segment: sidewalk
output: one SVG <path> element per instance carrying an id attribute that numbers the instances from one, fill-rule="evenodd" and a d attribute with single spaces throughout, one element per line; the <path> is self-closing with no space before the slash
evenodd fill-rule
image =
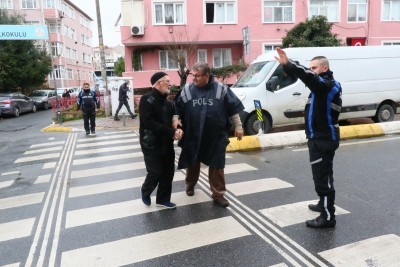
<path id="1" fill-rule="evenodd" d="M 240 142 L 235 138 L 230 138 L 230 142 L 227 148 L 227 152 L 249 151 L 253 151 L 271 148 L 276 148 L 280 147 L 301 145 L 306 143 L 307 140 L 303 129 L 298 131 L 292 131 L 248 136 L 244 136 Z M 370 137 L 396 134 L 400 134 L 400 121 L 391 121 L 393 122 L 365 124 L 346 126 L 341 126 L 340 129 L 341 139 L 369 138 Z M 113 117 L 101 118 L 96 118 L 96 130 L 139 130 L 139 118 L 132 119 L 128 116 L 125 117 L 125 126 L 122 118 L 120 121 L 114 121 Z M 74 121 L 70 121 L 60 124 L 53 124 L 41 130 L 44 132 L 84 132 L 83 125 L 83 120 L 78 120 Z"/>

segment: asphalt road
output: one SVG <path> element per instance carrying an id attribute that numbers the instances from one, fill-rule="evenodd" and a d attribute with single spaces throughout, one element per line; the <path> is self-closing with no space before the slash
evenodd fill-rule
<path id="1" fill-rule="evenodd" d="M 390 136 L 360 140 L 343 141 L 337 152 L 334 163 L 334 173 L 337 196 L 337 228 L 320 230 L 306 228 L 304 221 L 319 215 L 307 210 L 307 203 L 316 201 L 306 147 L 289 147 L 259 152 L 235 153 L 227 155 L 226 177 L 230 207 L 226 209 L 212 205 L 206 177 L 207 170 L 203 171 L 194 197 L 187 197 L 184 192 L 184 173 L 177 172 L 174 179 L 172 200 L 179 206 L 176 210 L 163 210 L 154 206 L 146 207 L 140 201 L 140 187 L 146 173 L 136 131 L 99 131 L 96 137 L 87 137 L 83 133 L 43 133 L 38 130 L 50 124 L 51 111 L 41 111 L 35 114 L 27 114 L 16 119 L 0 120 L 0 168 L 0 265 L 23 266 L 269 266 L 391 266 L 400 265 L 400 239 L 398 193 L 400 187 L 398 157 L 400 136 Z"/>

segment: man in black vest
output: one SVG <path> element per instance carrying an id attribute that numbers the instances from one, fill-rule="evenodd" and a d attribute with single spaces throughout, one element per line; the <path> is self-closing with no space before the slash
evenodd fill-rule
<path id="1" fill-rule="evenodd" d="M 82 109 L 84 124 L 84 128 L 86 132 L 86 136 L 90 134 L 94 135 L 96 134 L 95 129 L 96 105 L 98 109 L 99 107 L 100 109 L 100 101 L 96 94 L 91 90 L 90 91 L 90 86 L 87 82 L 83 84 L 83 89 L 80 93 L 77 99 L 77 108 L 78 110 Z M 90 121 L 90 126 L 89 124 Z"/>
<path id="2" fill-rule="evenodd" d="M 118 114 L 124 104 L 132 119 L 136 118 L 137 116 L 137 114 L 132 113 L 128 101 L 129 98 L 127 94 L 130 89 L 129 88 L 129 80 L 127 80 L 120 86 L 119 91 L 119 104 L 114 117 L 114 120 L 119 121 Z"/>
<path id="3" fill-rule="evenodd" d="M 211 70 L 208 64 L 203 62 L 197 62 L 192 69 L 193 83 L 187 84 L 175 99 L 175 115 L 173 121 L 174 128 L 182 127 L 185 134 L 183 138 L 178 144 L 182 149 L 179 160 L 178 169 L 186 168 L 186 193 L 189 197 L 194 195 L 194 188 L 199 178 L 201 162 L 209 167 L 208 177 L 214 203 L 222 207 L 226 207 L 230 204 L 224 196 L 226 190 L 225 185 L 224 172 L 226 148 L 229 142 L 228 134 L 232 122 L 235 129 L 235 136 L 240 140 L 242 139 L 243 131 L 241 122 L 238 113 L 244 109 L 242 103 L 230 89 L 225 85 L 214 80 Z"/>

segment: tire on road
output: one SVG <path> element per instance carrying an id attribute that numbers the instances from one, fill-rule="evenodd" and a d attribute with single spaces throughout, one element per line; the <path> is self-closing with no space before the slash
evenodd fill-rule
<path id="1" fill-rule="evenodd" d="M 381 105 L 380 105 L 377 111 L 375 116 L 373 118 L 374 121 L 377 122 L 384 122 L 393 121 L 394 117 L 394 109 L 392 105 L 388 104 L 383 104 Z"/>
<path id="2" fill-rule="evenodd" d="M 246 121 L 245 126 L 245 133 L 248 135 L 255 135 L 259 133 L 259 131 L 261 123 L 258 120 L 257 115 L 255 112 L 251 114 Z M 271 127 L 271 123 L 268 117 L 265 113 L 263 113 L 264 133 L 268 133 L 270 131 Z"/>

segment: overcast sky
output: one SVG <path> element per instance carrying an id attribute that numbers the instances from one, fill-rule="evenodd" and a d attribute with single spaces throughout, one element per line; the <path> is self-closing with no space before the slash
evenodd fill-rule
<path id="1" fill-rule="evenodd" d="M 113 0 L 99 0 L 100 9 L 102 26 L 103 35 L 103 39 L 104 45 L 110 46 L 114 46 L 120 44 L 121 39 L 119 29 L 119 27 L 115 28 L 114 25 L 120 13 L 121 6 L 121 2 Z M 78 7 L 90 17 L 93 19 L 91 26 L 93 34 L 92 42 L 93 46 L 98 46 L 98 28 L 97 24 L 96 7 L 95 0 L 88 0 L 84 1 L 80 0 L 69 0 Z M 118 32 L 115 32 L 117 28 Z"/>

